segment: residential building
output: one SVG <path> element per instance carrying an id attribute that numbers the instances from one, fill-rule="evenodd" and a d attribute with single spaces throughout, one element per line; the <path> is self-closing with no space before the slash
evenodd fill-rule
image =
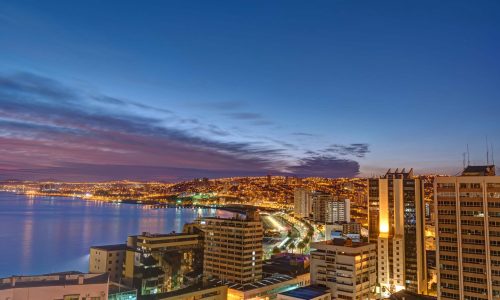
<path id="1" fill-rule="evenodd" d="M 108 300 L 108 274 L 87 274 L 76 272 L 66 272 L 62 273 L 56 273 L 43 275 L 27 276 L 14 276 L 0 279 L 0 300 L 52 300 L 56 299 L 73 300 L 87 299 L 98 300 Z"/>
<path id="2" fill-rule="evenodd" d="M 125 258 L 126 244 L 119 244 L 115 245 L 95 246 L 90 248 L 89 269 L 89 273 L 109 273 L 109 277 L 111 281 L 118 282 L 121 280 Z"/>
<path id="3" fill-rule="evenodd" d="M 338 199 L 338 197 L 334 197 L 330 194 L 316 191 L 312 195 L 313 221 L 318 223 L 325 224 L 330 224 L 340 222 L 350 222 L 350 203 L 349 199 Z"/>
<path id="4" fill-rule="evenodd" d="M 465 168 L 461 176 L 447 177 L 436 177 L 434 184 L 436 223 L 436 239 L 437 243 L 436 256 L 436 262 L 438 274 L 438 299 L 478 300 L 483 299 L 495 299 L 500 297 L 500 176 L 495 176 L 495 165 L 469 166 Z"/>
<path id="5" fill-rule="evenodd" d="M 213 282 L 207 282 L 203 283 L 201 282 L 185 288 L 169 292 L 150 295 L 145 296 L 141 297 L 141 300 L 227 300 L 228 289 L 226 285 L 221 283 Z"/>
<path id="6" fill-rule="evenodd" d="M 424 185 L 420 179 L 414 178 L 412 169 L 408 172 L 396 169 L 393 173 L 390 169 L 383 177 L 368 180 L 368 202 L 369 241 L 377 243 L 378 263 L 378 281 L 382 289 L 382 294 L 386 295 L 405 289 L 411 292 L 422 294 L 427 294 L 427 277 L 425 247 Z"/>
<path id="7" fill-rule="evenodd" d="M 376 244 L 370 243 L 353 242 L 349 239 L 336 239 L 327 241 L 311 243 L 311 285 L 322 285 L 329 288 L 333 299 L 359 300 L 369 299 L 374 295 L 376 284 Z"/>
<path id="8" fill-rule="evenodd" d="M 228 300 L 263 300 L 276 299 L 278 293 L 305 286 L 310 285 L 310 274 L 307 273 L 296 276 L 292 276 L 280 274 L 275 274 L 272 276 L 255 282 L 243 284 L 228 282 L 216 281 L 220 283 L 225 283 L 228 287 Z"/>
<path id="9" fill-rule="evenodd" d="M 330 300 L 332 299 L 330 291 L 327 287 L 321 286 L 306 286 L 284 292 L 278 294 L 277 300 Z"/>
<path id="10" fill-rule="evenodd" d="M 303 188 L 296 188 L 294 191 L 294 214 L 296 217 L 303 218 L 309 218 L 312 212 L 312 194 L 310 190 Z"/>
<path id="11" fill-rule="evenodd" d="M 263 229 L 259 214 L 255 211 L 248 211 L 246 217 L 224 218 L 204 218 L 202 222 L 202 227 L 205 233 L 204 250 L 204 263 L 203 270 L 205 278 L 216 278 L 240 284 L 244 284 L 262 280 L 263 240 Z"/>
<path id="12" fill-rule="evenodd" d="M 128 285 L 137 289 L 139 296 L 172 291 L 184 287 L 188 282 L 188 274 L 196 280 L 196 276 L 202 277 L 203 251 L 199 235 L 186 233 L 153 234 L 146 232 L 140 235 L 128 237 L 126 255 L 122 281 Z"/>

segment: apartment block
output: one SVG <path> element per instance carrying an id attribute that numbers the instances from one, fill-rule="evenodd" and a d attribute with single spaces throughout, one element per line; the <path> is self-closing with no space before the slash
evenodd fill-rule
<path id="1" fill-rule="evenodd" d="M 333 299 L 344 299 L 349 300 L 366 299 L 370 299 L 374 294 L 377 282 L 376 279 L 376 244 L 368 243 L 353 242 L 349 239 L 335 239 L 327 241 L 314 243 L 311 244 L 311 285 L 322 285 L 329 288 Z"/>
<path id="2" fill-rule="evenodd" d="M 111 281 L 119 282 L 122 276 L 124 262 L 125 260 L 126 244 L 118 244 L 114 245 L 94 246 L 90 248 L 89 269 L 89 273 L 109 273 L 109 277 Z"/>
<path id="3" fill-rule="evenodd" d="M 56 299 L 73 300 L 87 299 L 98 300 L 108 300 L 108 274 L 87 274 L 76 272 L 65 272 L 63 273 L 56 273 L 43 275 L 27 276 L 14 276 L 0 279 L 0 299 L 11 300 L 52 300 Z"/>
<path id="4" fill-rule="evenodd" d="M 500 298 L 500 176 L 495 176 L 495 165 L 469 166 L 465 168 L 461 176 L 447 177 L 437 177 L 434 184 L 437 252 L 436 257 L 438 276 L 438 299 L 447 299 L 474 300 Z"/>
<path id="5" fill-rule="evenodd" d="M 427 294 L 427 272 L 425 248 L 425 223 L 424 186 L 422 181 L 414 177 L 412 169 L 408 171 L 396 169 L 394 172 L 390 170 L 380 178 L 368 179 L 368 202 L 369 241 L 377 243 L 378 269 L 378 280 L 384 297 L 404 289 L 414 293 Z"/>
<path id="6" fill-rule="evenodd" d="M 240 284 L 244 284 L 254 282 L 262 279 L 263 241 L 263 228 L 258 212 L 248 212 L 246 218 L 242 217 L 229 218 L 204 218 L 202 223 L 205 234 L 204 249 L 204 264 L 203 269 L 205 278 L 215 278 Z"/>
<path id="7" fill-rule="evenodd" d="M 311 213 L 312 213 L 312 193 L 308 189 L 302 188 L 296 188 L 294 191 L 294 214 L 296 217 L 305 218 L 309 218 Z"/>
<path id="8" fill-rule="evenodd" d="M 326 224 L 330 224 L 340 222 L 350 222 L 350 203 L 349 199 L 339 199 L 335 197 L 330 194 L 322 192 L 313 192 L 312 197 L 313 221 L 317 223 Z"/>
<path id="9" fill-rule="evenodd" d="M 126 255 L 123 273 L 123 282 L 137 289 L 140 296 L 145 295 L 172 291 L 184 287 L 189 276 L 194 277 L 202 275 L 203 249 L 202 242 L 199 235 L 195 234 L 180 233 L 162 234 L 154 234 L 146 232 L 140 235 L 128 237 Z"/>

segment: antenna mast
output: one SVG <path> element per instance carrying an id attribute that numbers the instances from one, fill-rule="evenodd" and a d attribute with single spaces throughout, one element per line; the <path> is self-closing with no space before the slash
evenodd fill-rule
<path id="1" fill-rule="evenodd" d="M 486 151 L 487 165 L 489 165 L 489 147 L 488 142 L 488 138 L 486 135 Z"/>
<path id="2" fill-rule="evenodd" d="M 466 145 L 467 151 L 467 166 L 471 165 L 470 164 L 470 157 L 469 146 L 468 144 Z"/>

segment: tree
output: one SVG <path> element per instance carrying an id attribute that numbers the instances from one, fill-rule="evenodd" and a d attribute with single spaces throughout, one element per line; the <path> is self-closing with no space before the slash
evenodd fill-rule
<path id="1" fill-rule="evenodd" d="M 309 230 L 307 235 L 310 237 L 312 237 L 314 233 L 314 230 L 310 230 L 312 229 Z"/>
<path id="2" fill-rule="evenodd" d="M 278 254 L 282 252 L 281 251 L 279 247 L 275 246 L 272 250 L 273 255 L 274 254 Z"/>
<path id="3" fill-rule="evenodd" d="M 302 255 L 304 249 L 306 246 L 306 244 L 305 243 L 301 241 L 301 242 L 298 243 L 297 247 L 301 252 Z"/>
<path id="4" fill-rule="evenodd" d="M 288 247 L 292 252 L 293 254 L 293 250 L 297 247 L 296 246 L 293 242 L 291 243 L 290 243 Z"/>
<path id="5" fill-rule="evenodd" d="M 307 245 L 308 243 L 309 245 L 310 239 L 308 237 L 305 237 L 302 242 Z"/>

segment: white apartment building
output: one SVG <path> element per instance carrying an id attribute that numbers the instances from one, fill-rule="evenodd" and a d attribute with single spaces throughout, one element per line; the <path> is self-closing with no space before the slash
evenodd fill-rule
<path id="1" fill-rule="evenodd" d="M 353 242 L 349 239 L 335 239 L 322 242 L 312 243 L 310 249 L 314 249 L 311 253 L 311 284 L 327 286 L 330 290 L 333 299 L 359 300 L 370 299 L 375 291 L 377 279 L 376 268 L 376 244 L 370 243 L 363 243 Z"/>

